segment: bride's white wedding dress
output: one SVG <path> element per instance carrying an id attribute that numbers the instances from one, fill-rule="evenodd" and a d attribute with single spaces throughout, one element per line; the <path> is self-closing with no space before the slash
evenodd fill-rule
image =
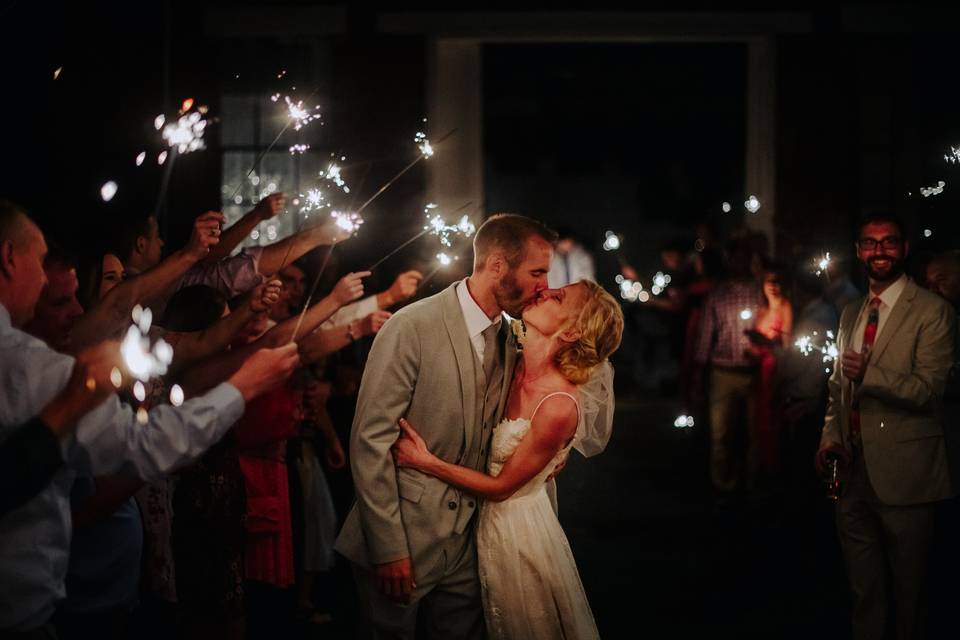
<path id="1" fill-rule="evenodd" d="M 562 449 L 544 469 L 511 497 L 501 502 L 485 501 L 480 511 L 476 532 L 479 568 L 488 636 L 493 639 L 525 640 L 558 639 L 577 640 L 599 636 L 567 539 L 553 510 L 544 484 L 556 465 L 569 453 L 572 444 Z M 531 427 L 531 419 L 503 419 L 493 432 L 487 473 L 496 477 Z M 561 392 L 545 396 L 537 408 L 549 397 L 568 394 Z"/>

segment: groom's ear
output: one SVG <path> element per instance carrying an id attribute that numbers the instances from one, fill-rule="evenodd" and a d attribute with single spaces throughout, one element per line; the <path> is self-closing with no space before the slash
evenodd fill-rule
<path id="1" fill-rule="evenodd" d="M 507 268 L 506 261 L 502 252 L 494 251 L 488 255 L 485 268 L 497 281 L 504 276 Z"/>

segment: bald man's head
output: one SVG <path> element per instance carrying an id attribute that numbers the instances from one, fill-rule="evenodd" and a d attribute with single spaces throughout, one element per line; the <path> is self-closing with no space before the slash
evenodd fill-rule
<path id="1" fill-rule="evenodd" d="M 33 317 L 35 307 L 42 291 L 47 282 L 43 267 L 43 262 L 47 252 L 47 247 L 42 233 L 23 208 L 5 200 L 0 200 L 0 302 L 6 309 L 10 315 L 13 326 L 21 327 Z"/>

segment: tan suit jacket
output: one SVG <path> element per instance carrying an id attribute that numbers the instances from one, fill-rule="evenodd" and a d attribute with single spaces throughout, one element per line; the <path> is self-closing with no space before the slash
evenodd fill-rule
<path id="1" fill-rule="evenodd" d="M 351 464 L 357 499 L 336 542 L 337 551 L 364 568 L 410 556 L 418 588 L 432 581 L 446 539 L 467 529 L 479 504 L 476 500 L 435 478 L 411 469 L 396 469 L 390 450 L 400 434 L 397 419 L 405 416 L 423 437 L 429 450 L 442 459 L 485 471 L 489 448 L 488 435 L 484 437 L 479 409 L 484 398 L 478 396 L 478 378 L 484 375 L 468 333 L 454 285 L 439 293 L 400 310 L 384 325 L 374 341 L 362 379 L 350 443 Z M 500 329 L 504 374 L 495 421 L 501 417 L 517 355 L 509 322 L 503 321 Z"/>
<path id="2" fill-rule="evenodd" d="M 869 354 L 863 381 L 857 386 L 843 375 L 838 361 L 829 380 L 829 401 L 821 444 L 838 443 L 849 449 L 849 421 L 851 404 L 855 396 L 860 399 L 861 435 L 864 459 L 871 484 L 880 500 L 889 505 L 900 506 L 926 503 L 954 496 L 947 465 L 941 415 L 943 394 L 954 351 L 954 313 L 950 305 L 937 296 L 908 281 Z M 837 344 L 840 354 L 853 343 L 853 332 L 866 297 L 848 304 L 841 317 Z"/>

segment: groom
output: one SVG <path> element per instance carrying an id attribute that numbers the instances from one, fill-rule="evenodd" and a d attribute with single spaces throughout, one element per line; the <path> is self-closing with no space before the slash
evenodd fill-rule
<path id="1" fill-rule="evenodd" d="M 432 638 L 483 638 L 484 628 L 473 526 L 477 500 L 432 477 L 394 465 L 390 449 L 399 436 L 398 418 L 405 417 L 415 424 L 430 450 L 443 459 L 485 471 L 492 430 L 502 416 L 516 354 L 512 333 L 500 314 L 504 311 L 515 318 L 546 288 L 555 234 L 536 220 L 513 214 L 497 214 L 488 219 L 475 234 L 473 275 L 396 313 L 381 330 L 373 344 L 363 376 L 350 443 L 350 457 L 357 498 L 337 540 L 336 549 L 352 561 L 362 606 L 376 638 L 413 638 L 419 625 Z"/>

